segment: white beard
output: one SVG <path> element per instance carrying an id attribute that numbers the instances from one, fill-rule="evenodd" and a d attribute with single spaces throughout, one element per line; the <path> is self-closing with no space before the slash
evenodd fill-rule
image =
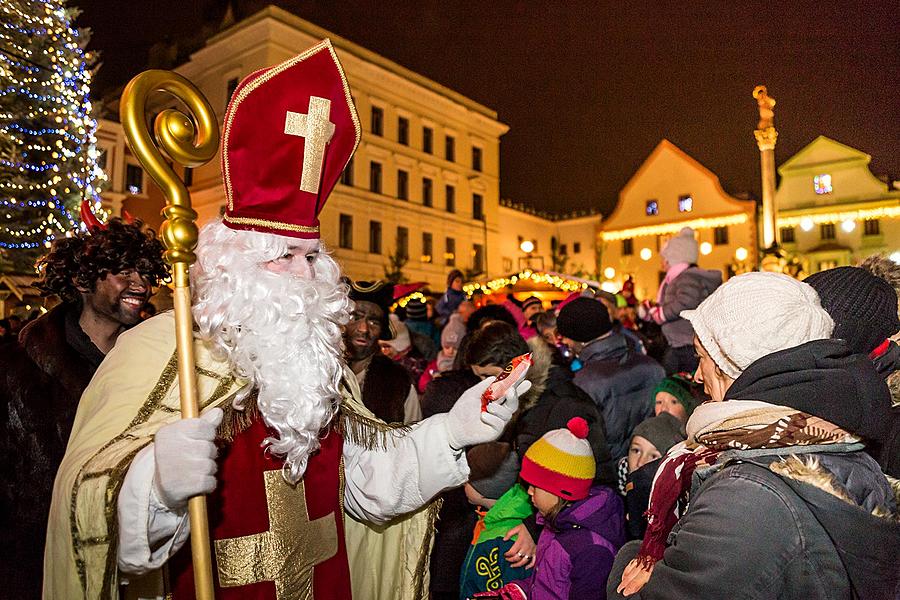
<path id="1" fill-rule="evenodd" d="M 238 405 L 255 388 L 258 392 L 257 404 L 264 422 L 278 434 L 263 441 L 264 448 L 285 460 L 284 477 L 293 484 L 299 481 L 305 472 L 310 457 L 319 447 L 319 436 L 335 415 L 340 401 L 340 383 L 343 369 L 341 328 L 348 320 L 351 306 L 346 286 L 339 281 L 340 270 L 335 261 L 322 250 L 315 263 L 315 276 L 312 280 L 265 270 L 260 265 L 285 253 L 290 238 L 261 233 L 231 230 L 217 221 L 203 228 L 196 267 L 192 270 L 194 293 L 193 312 L 203 338 L 211 347 L 214 355 L 229 362 L 235 375 L 251 381 L 237 399 Z"/>

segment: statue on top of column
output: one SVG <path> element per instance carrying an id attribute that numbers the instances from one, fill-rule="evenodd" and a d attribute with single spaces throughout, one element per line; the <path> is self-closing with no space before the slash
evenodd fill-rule
<path id="1" fill-rule="evenodd" d="M 774 126 L 774 107 L 776 103 L 775 99 L 768 95 L 766 86 L 762 85 L 757 85 L 753 91 L 753 97 L 757 100 L 759 109 L 760 119 L 756 129 L 763 130 Z"/>

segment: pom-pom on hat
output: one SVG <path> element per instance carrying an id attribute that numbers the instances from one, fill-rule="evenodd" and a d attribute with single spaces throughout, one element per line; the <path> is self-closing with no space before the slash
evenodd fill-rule
<path id="1" fill-rule="evenodd" d="M 425 300 L 418 298 L 412 298 L 406 305 L 406 315 L 409 320 L 418 321 L 423 321 L 427 320 L 427 308 Z"/>
<path id="2" fill-rule="evenodd" d="M 821 305 L 816 291 L 809 285 L 779 273 L 763 272 L 751 272 L 731 278 L 703 301 L 696 309 L 682 311 L 680 316 L 691 322 L 695 333 L 714 362 L 729 378 L 736 379 L 751 364 L 762 357 L 815 340 L 830 338 L 834 326 L 831 318 Z"/>
<path id="3" fill-rule="evenodd" d="M 587 497 L 596 472 L 596 466 L 592 450 L 586 438 L 589 431 L 588 423 L 581 417 L 576 417 L 569 420 L 566 429 L 553 430 L 545 434 L 528 448 L 522 460 L 521 478 L 530 484 L 566 500 L 580 500 Z"/>
<path id="4" fill-rule="evenodd" d="M 557 320 L 557 330 L 560 335 L 578 342 L 588 342 L 609 332 L 613 328 L 607 309 L 599 300 L 585 297 L 578 297 L 567 304 L 560 310 Z"/>
<path id="5" fill-rule="evenodd" d="M 301 54 L 273 67 L 255 72 L 243 80 L 235 90 L 224 118 L 222 153 L 222 167 L 227 203 L 223 221 L 231 229 L 252 230 L 299 238 L 319 238 L 319 214 L 360 141 L 361 129 L 347 81 L 330 41 L 326 39 Z"/>
<path id="6" fill-rule="evenodd" d="M 676 235 L 669 240 L 660 251 L 660 255 L 667 261 L 670 266 L 681 263 L 695 264 L 698 259 L 698 244 L 695 238 L 695 231 L 689 227 L 685 227 Z"/>
<path id="7" fill-rule="evenodd" d="M 839 267 L 814 274 L 803 280 L 815 289 L 819 296 L 822 306 L 834 320 L 835 325 L 832 337 L 846 340 L 853 352 L 867 354 L 871 352 L 900 329 L 900 321 L 897 314 L 898 304 L 897 293 L 888 282 L 859 267 Z"/>

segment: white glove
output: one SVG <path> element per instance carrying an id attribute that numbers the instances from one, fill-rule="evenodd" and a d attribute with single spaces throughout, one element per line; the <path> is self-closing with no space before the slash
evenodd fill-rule
<path id="1" fill-rule="evenodd" d="M 531 382 L 525 380 L 509 390 L 504 397 L 489 403 L 485 412 L 481 411 L 481 396 L 488 386 L 495 381 L 496 377 L 489 377 L 465 391 L 450 410 L 446 423 L 450 445 L 455 450 L 461 450 L 466 447 L 497 440 L 519 406 L 519 396 L 524 394 L 531 388 Z"/>
<path id="2" fill-rule="evenodd" d="M 216 463 L 217 449 L 214 443 L 216 429 L 223 418 L 222 408 L 214 408 L 198 418 L 183 419 L 162 427 L 156 433 L 154 443 L 155 472 L 153 480 L 153 490 L 160 501 L 171 510 L 183 508 L 190 497 L 212 492 L 216 486 Z"/>

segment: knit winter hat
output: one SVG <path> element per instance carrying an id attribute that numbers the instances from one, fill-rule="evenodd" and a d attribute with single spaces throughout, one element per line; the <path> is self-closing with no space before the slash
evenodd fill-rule
<path id="1" fill-rule="evenodd" d="M 657 393 L 662 392 L 666 392 L 674 396 L 682 405 L 685 409 L 688 417 L 692 414 L 694 410 L 699 404 L 698 400 L 691 391 L 692 382 L 687 379 L 681 374 L 677 374 L 664 378 L 653 390 L 651 396 L 651 406 L 655 405 Z"/>
<path id="2" fill-rule="evenodd" d="M 427 308 L 426 303 L 423 299 L 415 298 L 406 303 L 406 316 L 408 320 L 419 321 L 423 321 L 427 319 Z"/>
<path id="3" fill-rule="evenodd" d="M 698 244 L 695 238 L 695 231 L 689 227 L 685 227 L 676 235 L 669 240 L 660 251 L 660 255 L 671 265 L 682 263 L 692 264 L 697 262 L 698 258 Z"/>
<path id="4" fill-rule="evenodd" d="M 470 469 L 469 484 L 484 497 L 490 499 L 498 499 L 517 482 L 519 474 L 519 465 L 518 456 L 509 443 L 503 442 L 491 442 L 471 447 L 466 453 L 467 460 Z"/>
<path id="5" fill-rule="evenodd" d="M 578 342 L 588 342 L 609 332 L 613 327 L 607 309 L 600 301 L 585 297 L 580 297 L 568 303 L 559 313 L 557 320 L 557 330 L 559 334 Z"/>
<path id="6" fill-rule="evenodd" d="M 834 326 L 831 318 L 821 306 L 818 295 L 811 286 L 783 274 L 768 272 L 751 272 L 731 278 L 710 295 L 694 310 L 681 311 L 680 316 L 691 322 L 695 333 L 717 366 L 730 378 L 735 379 L 751 364 L 760 358 L 779 351 L 798 346 L 813 340 L 830 338 Z"/>
<path id="7" fill-rule="evenodd" d="M 684 430 L 684 426 L 681 421 L 669 413 L 665 413 L 646 419 L 634 428 L 632 436 L 639 436 L 651 442 L 661 454 L 665 455 L 671 447 L 686 439 L 686 434 Z"/>
<path id="8" fill-rule="evenodd" d="M 462 316 L 457 313 L 453 313 L 441 333 L 441 346 L 451 346 L 458 349 L 463 337 L 466 333 L 466 327 L 462 320 Z"/>
<path id="9" fill-rule="evenodd" d="M 538 298 L 534 296 L 530 296 L 522 302 L 522 310 L 525 311 L 531 306 L 536 304 L 541 307 L 543 306 L 542 301 Z"/>
<path id="10" fill-rule="evenodd" d="M 522 460 L 521 478 L 532 485 L 567 500 L 579 500 L 587 497 L 597 470 L 592 449 L 586 439 L 589 429 L 587 422 L 581 417 L 574 417 L 568 421 L 567 428 L 549 431 L 528 448 Z"/>
<path id="11" fill-rule="evenodd" d="M 857 353 L 868 354 L 900 329 L 900 321 L 897 316 L 898 300 L 896 292 L 888 282 L 859 267 L 839 267 L 814 274 L 803 280 L 815 289 L 819 296 L 822 306 L 834 320 L 834 330 L 831 337 L 846 340 L 851 350 Z"/>

